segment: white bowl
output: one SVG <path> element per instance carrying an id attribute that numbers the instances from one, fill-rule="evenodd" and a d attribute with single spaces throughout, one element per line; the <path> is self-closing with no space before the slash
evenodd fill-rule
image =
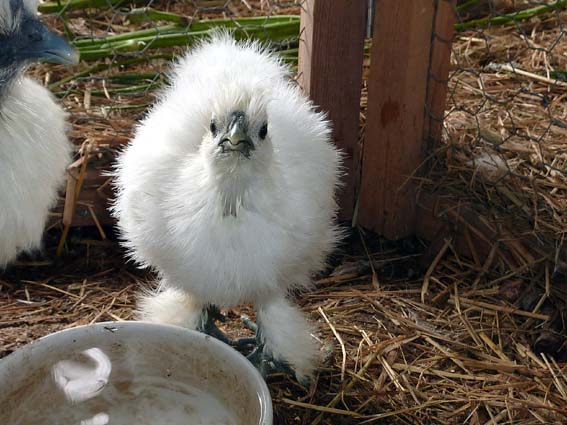
<path id="1" fill-rule="evenodd" d="M 247 359 L 227 345 L 206 335 L 178 327 L 141 322 L 109 322 L 74 328 L 49 335 L 13 353 L 0 361 L 0 424 L 5 425 L 239 425 L 272 425 L 272 407 L 269 391 L 262 377 Z"/>

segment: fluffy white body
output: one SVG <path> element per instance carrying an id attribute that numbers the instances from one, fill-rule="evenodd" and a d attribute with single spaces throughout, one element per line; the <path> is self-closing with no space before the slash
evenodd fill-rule
<path id="1" fill-rule="evenodd" d="M 228 307 L 243 303 L 254 303 L 266 350 L 276 358 L 288 362 L 302 378 L 311 374 L 317 363 L 319 349 L 310 335 L 312 329 L 299 310 L 286 298 L 289 289 L 310 285 L 310 275 L 324 266 L 326 256 L 338 241 L 340 233 L 334 223 L 337 208 L 333 194 L 339 182 L 341 156 L 330 142 L 329 124 L 289 79 L 287 66 L 256 44 L 236 42 L 227 35 L 217 35 L 191 52 L 175 66 L 171 85 L 138 129 L 135 137 L 120 157 L 117 172 L 117 199 L 113 210 L 126 245 L 137 262 L 158 271 L 161 279 L 159 291 L 143 298 L 140 307 L 143 319 L 195 328 L 204 307 L 210 304 Z M 248 155 L 223 151 L 213 130 L 225 128 L 233 111 L 243 111 L 254 148 Z M 264 138 L 260 137 L 263 124 L 268 130 Z"/>
<path id="2" fill-rule="evenodd" d="M 56 201 L 58 190 L 63 182 L 66 168 L 70 160 L 71 146 L 66 136 L 66 114 L 55 102 L 50 92 L 29 78 L 22 76 L 13 81 L 0 101 L 0 269 L 16 258 L 20 252 L 39 248 L 49 211 Z"/>

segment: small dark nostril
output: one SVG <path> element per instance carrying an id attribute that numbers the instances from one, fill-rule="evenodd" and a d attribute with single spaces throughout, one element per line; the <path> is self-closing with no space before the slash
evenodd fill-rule
<path id="1" fill-rule="evenodd" d="M 31 42 L 37 42 L 42 40 L 42 36 L 40 33 L 36 32 L 32 32 L 28 34 L 28 40 Z"/>

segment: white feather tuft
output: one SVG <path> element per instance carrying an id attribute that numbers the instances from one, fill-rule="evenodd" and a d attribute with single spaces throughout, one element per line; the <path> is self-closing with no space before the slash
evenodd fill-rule
<path id="1" fill-rule="evenodd" d="M 202 306 L 194 302 L 186 292 L 172 288 L 164 288 L 160 291 L 141 295 L 138 304 L 138 315 L 139 319 L 153 322 L 170 324 L 185 327 L 189 329 L 195 329 L 198 324 L 202 310 Z"/>
<path id="2" fill-rule="evenodd" d="M 311 326 L 305 319 L 299 309 L 291 305 L 285 298 L 281 297 L 259 306 L 258 313 L 258 323 L 261 327 L 263 340 L 267 353 L 271 354 L 275 360 L 287 362 L 295 371 L 297 378 L 300 382 L 312 377 L 314 371 L 319 362 L 320 351 L 317 342 L 311 335 L 313 331 Z"/>

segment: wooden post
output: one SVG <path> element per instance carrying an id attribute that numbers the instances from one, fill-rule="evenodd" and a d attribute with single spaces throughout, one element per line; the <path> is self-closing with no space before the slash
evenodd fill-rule
<path id="1" fill-rule="evenodd" d="M 358 168 L 359 155 L 358 142 L 364 41 L 366 25 L 367 0 L 306 0 L 302 3 L 298 82 L 305 92 L 322 110 L 327 112 L 333 124 L 333 137 L 335 144 L 346 153 L 345 164 L 347 173 L 339 200 L 341 208 L 340 219 L 351 220 L 354 206 L 354 189 Z"/>
<path id="2" fill-rule="evenodd" d="M 457 0 L 438 1 L 435 19 L 435 31 L 432 41 L 432 47 L 428 80 L 426 110 L 424 130 L 424 137 L 427 143 L 428 150 L 432 151 L 437 143 L 441 141 L 447 94 L 448 79 L 450 67 L 450 61 L 453 36 L 455 32 L 455 24 L 457 20 L 457 11 L 456 13 Z"/>
<path id="3" fill-rule="evenodd" d="M 435 92 L 427 93 L 430 68 L 433 58 L 437 67 L 448 66 L 450 49 L 432 49 L 432 41 L 438 25 L 448 25 L 450 18 L 448 12 L 438 16 L 438 8 L 445 10 L 446 1 L 426 1 L 404 2 L 397 0 L 377 0 L 375 18 L 369 87 L 367 121 L 359 205 L 359 223 L 391 239 L 399 239 L 413 234 L 415 230 L 416 206 L 416 189 L 410 179 L 423 162 L 427 153 L 425 117 L 427 102 L 434 98 L 435 106 L 442 109 L 445 103 L 439 99 L 446 93 Z"/>

